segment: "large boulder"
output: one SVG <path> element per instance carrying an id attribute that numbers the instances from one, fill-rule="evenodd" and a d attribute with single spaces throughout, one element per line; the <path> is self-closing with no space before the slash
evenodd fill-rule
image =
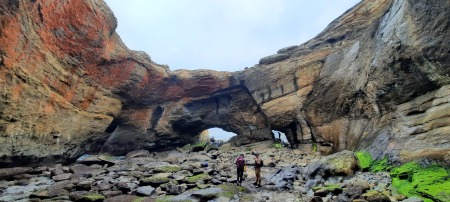
<path id="1" fill-rule="evenodd" d="M 298 179 L 299 174 L 301 173 L 301 169 L 297 166 L 293 165 L 294 166 L 288 166 L 280 169 L 270 176 L 266 177 L 267 181 L 271 184 L 278 189 L 287 190 L 292 190 L 294 181 Z"/>
<path id="2" fill-rule="evenodd" d="M 352 176 L 358 167 L 357 160 L 352 151 L 343 151 L 327 156 L 323 157 L 320 159 L 307 165 L 304 171 L 304 176 L 308 179 L 313 179 L 317 176 L 321 176 L 322 178 L 326 179 L 331 176 Z"/>

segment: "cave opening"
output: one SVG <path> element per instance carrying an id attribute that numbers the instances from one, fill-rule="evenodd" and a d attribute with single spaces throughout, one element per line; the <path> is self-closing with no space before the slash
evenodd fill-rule
<path id="1" fill-rule="evenodd" d="M 206 130 L 205 130 L 209 136 L 209 138 L 214 138 L 214 140 L 220 140 L 226 142 L 232 138 L 233 137 L 237 135 L 236 133 L 226 131 L 220 128 L 214 127 L 215 128 L 210 128 Z"/>
<path id="2" fill-rule="evenodd" d="M 274 139 L 277 140 L 287 143 L 289 143 L 289 141 L 288 141 L 286 136 L 284 132 L 279 131 L 275 130 L 272 130 L 273 136 L 274 134 Z"/>

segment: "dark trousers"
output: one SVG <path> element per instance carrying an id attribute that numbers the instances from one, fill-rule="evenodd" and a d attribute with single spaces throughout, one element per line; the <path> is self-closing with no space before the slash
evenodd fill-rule
<path id="1" fill-rule="evenodd" d="M 238 166 L 237 171 L 237 182 L 240 183 L 242 182 L 243 178 L 244 168 L 239 168 Z"/>

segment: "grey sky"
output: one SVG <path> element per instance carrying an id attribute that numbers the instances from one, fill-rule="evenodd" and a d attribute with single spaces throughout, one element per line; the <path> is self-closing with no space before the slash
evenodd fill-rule
<path id="1" fill-rule="evenodd" d="M 299 45 L 312 38 L 325 28 L 328 24 L 361 0 L 126 0 L 105 0 L 113 11 L 118 21 L 118 27 L 117 31 L 126 45 L 131 49 L 146 51 L 156 63 L 169 65 L 170 69 L 210 69 L 224 71 L 237 71 L 257 64 L 260 58 L 276 53 L 278 49 L 292 45 Z M 227 139 L 232 136 L 216 128 L 209 131 L 217 139 Z"/>
<path id="2" fill-rule="evenodd" d="M 318 34 L 333 20 L 360 1 L 357 0 L 220 0 L 106 0 L 118 19 L 118 32 L 124 42 L 130 49 L 145 51 L 151 56 L 152 60 L 160 64 L 168 64 L 172 70 L 179 69 L 210 69 L 228 71 L 237 71 L 257 64 L 260 58 L 276 53 L 278 49 L 292 45 L 299 45 Z"/>

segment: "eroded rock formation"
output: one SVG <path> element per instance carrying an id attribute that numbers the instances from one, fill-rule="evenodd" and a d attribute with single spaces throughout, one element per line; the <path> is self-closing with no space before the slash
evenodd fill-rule
<path id="1" fill-rule="evenodd" d="M 219 72 L 207 70 L 188 71 L 184 70 L 170 71 L 168 67 L 154 63 L 146 53 L 128 50 L 115 31 L 117 20 L 103 1 L 7 0 L 0 2 L 0 146 L 0 165 L 30 164 L 47 160 L 54 162 L 73 158 L 85 152 L 103 151 L 118 155 L 137 148 L 156 150 L 171 148 L 195 141 L 201 131 L 215 126 L 239 135 L 232 141 L 238 145 L 272 138 L 271 129 L 283 131 L 295 148 L 312 141 L 328 146 L 334 151 L 360 149 L 367 149 L 376 157 L 388 155 L 394 160 L 403 161 L 424 157 L 450 161 L 450 118 L 449 36 L 450 2 L 437 0 L 367 0 L 363 1 L 334 21 L 319 35 L 304 44 L 280 49 L 276 55 L 261 58 L 260 64 L 240 72 Z"/>

